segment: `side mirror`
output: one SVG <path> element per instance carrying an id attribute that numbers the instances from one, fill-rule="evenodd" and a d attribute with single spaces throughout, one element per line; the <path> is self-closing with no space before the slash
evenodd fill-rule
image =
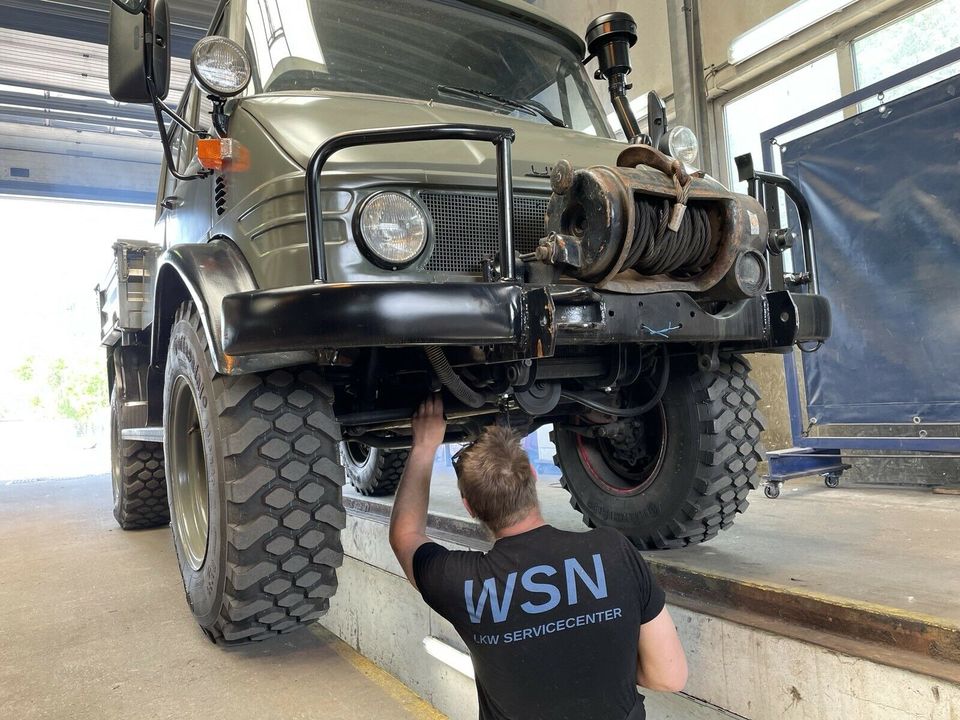
<path id="1" fill-rule="evenodd" d="M 647 99 L 647 104 L 648 132 L 651 146 L 659 148 L 662 138 L 666 135 L 667 129 L 667 118 L 666 107 L 663 101 L 655 91 L 649 91 Z"/>
<path id="2" fill-rule="evenodd" d="M 168 0 L 154 0 L 152 15 L 153 37 L 153 45 L 152 68 L 155 88 L 159 98 L 164 100 L 168 96 L 170 87 L 171 63 L 170 47 L 171 35 L 171 27 Z"/>
<path id="3" fill-rule="evenodd" d="M 170 68 L 169 37 L 170 23 L 167 0 L 154 0 L 152 11 L 147 13 L 134 14 L 133 7 L 146 5 L 147 0 L 115 0 L 110 9 L 110 22 L 108 47 L 109 85 L 111 97 L 120 102 L 137 103 L 153 103 L 153 98 L 147 81 L 151 78 L 158 98 L 163 99 L 169 94 Z M 145 49 L 145 42 L 150 45 Z"/>
<path id="4" fill-rule="evenodd" d="M 110 18 L 108 51 L 109 85 L 111 97 L 120 102 L 149 104 L 153 106 L 169 174 L 180 180 L 187 181 L 209 176 L 210 172 L 206 171 L 187 175 L 178 172 L 172 153 L 169 133 L 163 118 L 164 114 L 169 115 L 178 126 L 199 137 L 208 137 L 205 132 L 196 129 L 163 102 L 169 92 L 171 63 L 169 44 L 170 36 L 170 18 L 167 0 L 115 0 L 110 7 Z"/>

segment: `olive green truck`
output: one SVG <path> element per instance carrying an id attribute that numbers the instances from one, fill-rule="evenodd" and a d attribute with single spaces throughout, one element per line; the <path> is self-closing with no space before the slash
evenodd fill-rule
<path id="1" fill-rule="evenodd" d="M 283 0 L 220 0 L 209 33 L 193 50 L 190 80 L 177 108 L 166 103 L 171 73 L 167 0 L 115 0 L 111 9 L 110 82 L 114 99 L 153 106 L 164 147 L 154 243 L 118 241 L 112 273 L 98 289 L 111 397 L 114 515 L 123 529 L 171 524 L 187 599 L 200 626 L 217 643 L 255 641 L 297 628 L 324 614 L 336 589 L 345 516 L 341 488 L 346 478 L 365 495 L 393 492 L 410 446 L 410 413 L 428 392 L 443 390 L 448 419 L 447 443 L 466 443 L 491 422 L 528 432 L 550 423 L 564 486 L 587 524 L 617 527 L 642 549 L 673 548 L 708 540 L 732 523 L 758 481 L 763 423 L 744 351 L 784 352 L 799 342 L 825 340 L 830 334 L 829 306 L 808 274 L 785 287 L 781 257 L 791 234 L 769 227 L 764 206 L 697 171 L 696 137 L 684 127 L 668 128 L 663 104 L 651 93 L 646 129 L 641 130 L 625 96 L 636 25 L 622 12 L 598 17 L 583 39 L 522 0 Z M 590 61 L 605 80 L 626 140 L 616 140 L 584 68 Z M 805 234 L 803 252 L 812 259 L 812 239 Z"/>

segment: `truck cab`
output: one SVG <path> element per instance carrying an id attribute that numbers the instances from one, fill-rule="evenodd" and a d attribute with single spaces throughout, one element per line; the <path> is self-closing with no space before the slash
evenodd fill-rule
<path id="1" fill-rule="evenodd" d="M 784 352 L 798 342 L 826 340 L 830 332 L 829 306 L 812 281 L 787 288 L 777 259 L 789 243 L 754 197 L 733 193 L 697 168 L 696 140 L 686 128 L 669 128 L 662 104 L 653 96 L 648 129 L 641 131 L 624 97 L 636 24 L 623 12 L 600 16 L 581 37 L 521 0 L 397 3 L 386 0 L 224 0 L 192 57 L 190 82 L 176 110 L 167 104 L 169 15 L 165 0 L 114 0 L 111 17 L 111 91 L 118 100 L 149 103 L 156 111 L 166 153 L 158 191 L 157 226 L 163 252 L 118 243 L 116 263 L 140 265 L 141 313 L 122 312 L 101 292 L 113 416 L 115 516 L 124 528 L 171 522 L 187 598 L 201 627 L 217 642 L 234 643 L 270 637 L 321 617 L 335 591 L 344 516 L 340 487 L 347 479 L 364 494 L 389 494 L 396 488 L 411 440 L 409 416 L 426 393 L 444 392 L 449 442 L 467 443 L 492 422 L 527 432 L 551 423 L 564 484 L 587 524 L 618 527 L 640 548 L 674 548 L 711 539 L 745 509 L 758 479 L 763 423 L 744 351 Z M 596 59 L 627 140 L 617 140 L 584 69 Z M 149 462 L 152 477 L 149 499 L 143 477 Z M 812 236 L 801 249 L 812 257 Z M 116 272 L 117 283 L 137 281 Z"/>

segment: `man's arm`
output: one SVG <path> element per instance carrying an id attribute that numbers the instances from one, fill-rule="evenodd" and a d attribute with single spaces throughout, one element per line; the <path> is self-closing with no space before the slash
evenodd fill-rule
<path id="1" fill-rule="evenodd" d="M 638 644 L 638 658 L 637 683 L 647 689 L 659 691 L 678 692 L 682 690 L 686 683 L 688 672 L 685 654 L 674 624 L 665 607 L 652 621 L 641 625 Z"/>
<path id="2" fill-rule="evenodd" d="M 437 449 L 444 439 L 446 424 L 443 414 L 443 405 L 440 394 L 436 393 L 424 400 L 412 419 L 413 445 L 394 501 L 390 524 L 389 538 L 391 546 L 409 581 L 416 587 L 413 571 L 413 558 L 418 548 L 429 540 L 425 531 L 432 467 Z"/>

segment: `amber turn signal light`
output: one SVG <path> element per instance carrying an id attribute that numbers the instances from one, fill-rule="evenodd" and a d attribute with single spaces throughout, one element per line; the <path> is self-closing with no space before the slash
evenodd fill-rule
<path id="1" fill-rule="evenodd" d="M 209 170 L 239 172 L 247 171 L 250 165 L 249 150 L 232 138 L 209 138 L 197 140 L 197 159 L 202 167 Z"/>

